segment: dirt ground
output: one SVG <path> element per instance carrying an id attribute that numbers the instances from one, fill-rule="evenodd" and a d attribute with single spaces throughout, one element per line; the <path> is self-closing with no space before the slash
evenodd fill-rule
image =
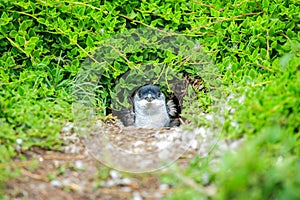
<path id="1" fill-rule="evenodd" d="M 73 199 L 77 200 L 104 199 L 130 199 L 134 200 L 161 199 L 171 193 L 175 188 L 160 181 L 159 174 L 162 170 L 168 171 L 168 166 L 154 172 L 138 173 L 128 173 L 121 172 L 103 165 L 96 156 L 89 153 L 91 149 L 85 147 L 86 143 L 75 134 L 72 124 L 68 124 L 61 131 L 62 138 L 64 145 L 61 151 L 53 151 L 36 148 L 32 148 L 24 153 L 28 161 L 34 161 L 34 166 L 30 166 L 23 161 L 19 160 L 15 160 L 16 166 L 21 166 L 20 176 L 7 182 L 5 192 L 9 199 L 50 200 L 69 200 Z M 145 135 L 145 129 L 134 130 L 130 128 L 121 128 L 115 125 L 100 124 L 101 128 L 98 132 L 109 132 L 109 138 L 114 143 L 136 152 L 147 151 L 147 152 L 178 140 L 177 136 L 171 136 L 172 140 L 166 140 L 165 135 L 171 135 L 175 132 L 173 129 L 160 131 L 155 130 L 155 134 L 146 133 L 152 135 L 148 137 L 135 137 L 138 135 Z M 195 154 L 208 155 L 214 145 L 218 142 L 218 147 L 214 152 L 217 158 L 226 151 L 234 149 L 240 145 L 242 141 L 218 141 L 214 134 L 204 128 L 194 129 L 195 138 L 191 142 L 187 150 L 175 161 L 182 172 Z M 97 148 L 93 141 L 98 142 L 92 138 L 87 144 Z M 138 165 L 135 161 L 128 160 L 131 166 Z M 136 132 L 131 139 L 129 133 Z M 186 181 L 193 186 L 192 180 Z M 209 192 L 215 192 L 210 187 Z M 177 133 L 182 131 L 177 129 Z"/>
<path id="2" fill-rule="evenodd" d="M 161 184 L 156 173 L 123 175 L 117 171 L 112 169 L 108 169 L 99 162 L 86 153 L 80 154 L 68 154 L 60 152 L 43 150 L 35 148 L 26 153 L 28 157 L 39 161 L 38 166 L 32 170 L 28 167 L 22 167 L 21 172 L 21 176 L 13 180 L 7 181 L 6 194 L 12 199 L 42 199 L 60 200 L 83 199 L 160 199 L 173 190 L 166 185 Z M 101 176 L 99 170 L 105 170 L 108 176 L 101 180 Z"/>
<path id="3" fill-rule="evenodd" d="M 84 143 L 72 132 L 70 127 L 65 128 L 62 132 L 62 134 L 65 145 L 62 151 L 52 151 L 39 148 L 32 148 L 24 153 L 28 161 L 34 161 L 34 166 L 29 166 L 25 164 L 21 169 L 21 176 L 7 182 L 5 192 L 9 199 L 58 200 L 85 199 L 131 199 L 135 200 L 150 199 L 161 199 L 174 190 L 172 186 L 161 183 L 158 177 L 159 172 L 145 173 L 123 173 L 111 168 L 108 168 L 88 153 Z M 179 166 L 185 168 L 190 160 L 197 151 L 190 150 L 178 159 Z M 24 165 L 24 161 L 16 160 L 16 165 Z M 113 131 L 110 126 L 110 130 L 116 133 L 119 131 Z"/>

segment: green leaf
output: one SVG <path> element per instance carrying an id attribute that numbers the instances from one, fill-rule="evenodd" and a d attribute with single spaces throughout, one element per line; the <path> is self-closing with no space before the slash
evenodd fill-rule
<path id="1" fill-rule="evenodd" d="M 32 20 L 26 20 L 22 22 L 19 28 L 20 29 L 18 30 L 25 31 L 29 28 L 28 27 L 32 26 L 33 22 Z"/>
<path id="2" fill-rule="evenodd" d="M 20 46 L 24 46 L 26 41 L 24 37 L 17 35 L 15 39 L 16 39 L 16 41 Z"/>
<path id="3" fill-rule="evenodd" d="M 269 0 L 262 0 L 262 7 L 264 8 L 268 8 L 269 6 Z"/>
<path id="4" fill-rule="evenodd" d="M 93 47 L 94 45 L 94 40 L 93 39 L 89 34 L 86 41 L 86 45 L 89 47 Z"/>
<path id="5" fill-rule="evenodd" d="M 8 24 L 9 22 L 13 20 L 13 18 L 8 16 L 6 12 L 3 12 L 0 19 L 0 26 L 4 26 Z"/>

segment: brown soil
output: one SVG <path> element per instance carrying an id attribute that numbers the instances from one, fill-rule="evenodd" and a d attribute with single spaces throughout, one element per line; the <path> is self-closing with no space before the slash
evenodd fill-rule
<path id="1" fill-rule="evenodd" d="M 78 200 L 101 199 L 132 199 L 136 200 L 145 199 L 161 199 L 172 191 L 172 187 L 161 183 L 158 177 L 159 171 L 150 173 L 139 173 L 135 174 L 119 172 L 116 170 L 106 167 L 87 152 L 82 142 L 68 127 L 66 131 L 62 131 L 63 139 L 66 145 L 64 146 L 62 151 L 53 151 L 36 148 L 32 148 L 24 153 L 28 161 L 15 160 L 16 166 L 22 166 L 20 172 L 20 176 L 7 182 L 6 185 L 5 193 L 9 199 L 52 200 L 69 200 L 74 199 Z M 177 161 L 182 168 L 186 167 L 189 161 L 195 154 L 190 151 Z M 29 166 L 32 160 L 35 166 Z"/>
<path id="2" fill-rule="evenodd" d="M 102 199 L 131 199 L 135 200 L 150 199 L 161 199 L 172 192 L 175 188 L 170 185 L 162 184 L 158 176 L 162 173 L 167 173 L 171 174 L 178 173 L 173 171 L 166 165 L 164 169 L 149 173 L 131 173 L 119 172 L 102 164 L 95 155 L 89 154 L 82 141 L 74 132 L 74 128 L 72 124 L 68 124 L 61 130 L 62 139 L 65 145 L 61 151 L 53 151 L 37 148 L 33 148 L 23 153 L 29 161 L 15 160 L 15 165 L 20 167 L 20 176 L 14 179 L 10 180 L 6 183 L 5 193 L 8 199 L 50 200 L 69 200 L 73 199 L 77 200 Z M 241 144 L 242 140 L 227 142 L 229 141 L 220 141 L 212 134 L 207 130 L 200 128 L 194 130 L 197 136 L 191 144 L 190 148 L 175 162 L 181 172 L 187 167 L 190 160 L 197 154 L 205 156 L 209 154 L 213 145 L 217 142 L 219 147 L 213 153 L 219 158 L 225 151 L 235 149 Z M 153 151 L 154 147 L 158 141 L 165 138 L 160 136 L 171 130 L 163 130 L 154 136 L 150 132 L 151 138 L 140 137 L 136 137 L 138 141 L 133 141 L 127 138 L 122 139 L 122 135 L 127 135 L 126 130 L 130 132 L 135 131 L 135 133 L 140 132 L 138 135 L 142 136 L 146 131 L 141 129 L 121 128 L 123 134 L 120 136 L 120 127 L 101 124 L 102 128 L 110 131 L 109 139 L 117 144 L 119 142 L 134 151 L 141 150 L 143 146 L 148 151 Z M 184 178 L 182 181 L 186 184 L 199 190 L 210 194 L 215 193 L 215 189 L 209 187 L 201 188 L 190 179 Z M 132 142 L 136 142 L 148 145 L 140 145 L 132 146 Z M 30 163 L 35 163 L 35 166 L 30 166 Z M 150 142 L 152 145 L 151 149 L 149 146 Z M 133 137 L 137 136 L 133 133 Z"/>

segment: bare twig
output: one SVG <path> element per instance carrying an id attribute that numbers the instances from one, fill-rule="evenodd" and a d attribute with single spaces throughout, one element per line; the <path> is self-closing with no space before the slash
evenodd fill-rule
<path id="1" fill-rule="evenodd" d="M 112 45 L 108 45 L 117 52 L 128 64 L 128 66 L 131 62 L 127 59 L 126 55 L 122 53 L 117 49 L 113 46 Z"/>
<path id="2" fill-rule="evenodd" d="M 149 25 L 144 23 L 145 22 L 143 22 L 136 20 L 132 19 L 129 17 L 122 14 L 119 14 L 117 15 L 128 20 L 132 21 L 133 23 L 137 23 L 142 24 L 142 25 L 155 30 L 166 34 L 170 36 L 171 34 L 171 33 L 155 27 Z"/>
<path id="3" fill-rule="evenodd" d="M 6 36 L 5 36 L 8 41 L 13 45 L 11 46 L 14 46 L 22 52 L 28 57 L 28 56 L 33 57 L 29 54 L 23 49 L 18 45 L 20 44 L 15 43 L 13 40 Z"/>
<path id="4" fill-rule="evenodd" d="M 76 42 L 75 45 L 83 51 L 89 58 L 95 62 L 95 63 L 100 64 L 97 60 L 93 57 L 83 48 Z"/>
<path id="5" fill-rule="evenodd" d="M 178 118 L 181 124 L 184 125 L 185 125 L 185 123 L 180 116 L 179 118 Z"/>
<path id="6" fill-rule="evenodd" d="M 88 155 L 86 154 L 83 155 L 69 156 L 62 155 L 64 156 L 52 155 L 45 155 L 44 154 L 43 159 L 48 160 L 63 160 L 67 161 L 78 160 L 82 160 L 88 157 Z"/>
<path id="7" fill-rule="evenodd" d="M 149 25 L 141 21 L 132 19 L 129 17 L 122 14 L 119 14 L 117 15 L 128 20 L 134 23 L 137 23 L 149 28 L 155 30 L 159 32 L 161 32 L 169 36 L 175 35 L 178 36 L 184 36 L 193 37 L 197 37 L 200 35 L 195 35 L 183 34 L 171 32 L 166 31 L 162 29 L 157 28 Z M 202 32 L 201 34 L 203 34 Z"/>
<path id="8" fill-rule="evenodd" d="M 258 66 L 264 69 L 273 73 L 274 73 L 274 70 L 268 68 L 260 64 L 261 63 L 256 63 Z"/>
<path id="9" fill-rule="evenodd" d="M 202 6 L 210 8 L 215 8 L 215 6 L 210 6 L 212 5 L 205 4 L 201 2 L 196 1 L 194 0 L 193 2 Z"/>
<path id="10" fill-rule="evenodd" d="M 86 6 L 92 8 L 92 9 L 100 11 L 104 13 L 104 14 L 108 14 L 108 11 L 104 10 L 102 10 L 99 8 L 89 4 L 81 2 L 76 2 L 68 1 L 66 2 L 70 4 L 81 5 Z"/>
<path id="11" fill-rule="evenodd" d="M 243 20 L 239 18 L 241 18 L 247 16 L 249 16 L 261 14 L 264 12 L 252 12 L 254 13 L 249 13 L 243 14 L 229 18 L 222 18 L 217 20 L 217 21 L 209 23 L 194 29 L 193 29 L 188 32 L 192 32 L 200 29 L 203 28 L 219 23 L 225 21 L 230 21 L 239 20 Z"/>
<path id="12" fill-rule="evenodd" d="M 272 80 L 268 81 L 266 81 L 252 85 L 253 86 L 249 86 L 237 87 L 235 88 L 236 90 L 248 88 L 253 88 L 262 86 L 268 84 L 272 82 Z"/>
<path id="13" fill-rule="evenodd" d="M 43 181 L 48 182 L 48 179 L 40 175 L 36 174 L 33 173 L 23 168 L 20 169 L 22 175 L 27 176 L 31 178 L 36 180 L 40 180 Z"/>
<path id="14" fill-rule="evenodd" d="M 180 68 L 182 65 L 188 61 L 190 57 L 191 57 L 196 53 L 194 52 L 199 52 L 201 48 L 200 44 L 195 50 L 196 51 L 194 51 L 189 55 L 184 58 L 183 59 L 183 60 L 179 65 L 178 67 Z M 179 62 L 175 63 L 175 65 L 179 64 L 177 63 Z"/>
<path id="15" fill-rule="evenodd" d="M 282 33 L 280 35 L 284 36 L 287 40 L 291 40 L 286 34 Z"/>

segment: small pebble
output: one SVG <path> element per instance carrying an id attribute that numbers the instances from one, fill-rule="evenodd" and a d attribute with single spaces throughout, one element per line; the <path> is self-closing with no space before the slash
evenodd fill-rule
<path id="1" fill-rule="evenodd" d="M 190 147 L 193 149 L 197 149 L 198 147 L 198 141 L 196 140 L 192 140 L 190 143 Z"/>
<path id="2" fill-rule="evenodd" d="M 133 182 L 128 178 L 124 178 L 123 180 L 122 178 L 122 183 L 125 185 L 131 184 Z"/>
<path id="3" fill-rule="evenodd" d="M 212 121 L 213 121 L 213 116 L 209 114 L 206 114 L 205 117 L 207 120 Z"/>
<path id="4" fill-rule="evenodd" d="M 121 187 L 121 190 L 124 192 L 128 192 L 128 193 L 132 191 L 133 190 L 129 187 Z"/>
<path id="5" fill-rule="evenodd" d="M 61 181 L 57 180 L 53 180 L 49 183 L 53 186 L 58 187 L 62 187 L 62 185 Z"/>
<path id="6" fill-rule="evenodd" d="M 169 189 L 169 185 L 165 184 L 162 184 L 159 186 L 160 190 L 164 190 Z"/>
<path id="7" fill-rule="evenodd" d="M 81 160 L 77 160 L 76 162 L 75 160 L 75 164 L 76 168 L 81 169 L 85 168 L 83 166 L 83 162 Z"/>
<path id="8" fill-rule="evenodd" d="M 16 140 L 17 144 L 21 145 L 22 144 L 22 140 L 23 139 L 19 138 L 17 139 Z"/>
<path id="9" fill-rule="evenodd" d="M 67 133 L 71 133 L 73 126 L 73 124 L 71 123 L 67 123 L 61 130 L 61 132 Z"/>
<path id="10" fill-rule="evenodd" d="M 110 177 L 111 175 L 112 179 L 120 179 L 121 175 L 120 173 L 114 170 L 111 170 L 110 173 Z"/>
<path id="11" fill-rule="evenodd" d="M 106 182 L 104 182 L 103 186 L 107 187 L 111 187 L 117 184 L 116 183 L 114 180 L 109 180 Z"/>
<path id="12" fill-rule="evenodd" d="M 144 145 L 146 143 L 142 141 L 138 141 L 136 142 L 135 142 L 134 146 L 136 147 L 142 145 Z"/>
<path id="13" fill-rule="evenodd" d="M 206 173 L 205 172 L 202 176 L 202 180 L 204 184 L 209 184 L 209 175 Z"/>
<path id="14" fill-rule="evenodd" d="M 134 193 L 133 191 L 133 200 L 142 200 L 143 199 L 139 192 L 135 191 Z"/>

